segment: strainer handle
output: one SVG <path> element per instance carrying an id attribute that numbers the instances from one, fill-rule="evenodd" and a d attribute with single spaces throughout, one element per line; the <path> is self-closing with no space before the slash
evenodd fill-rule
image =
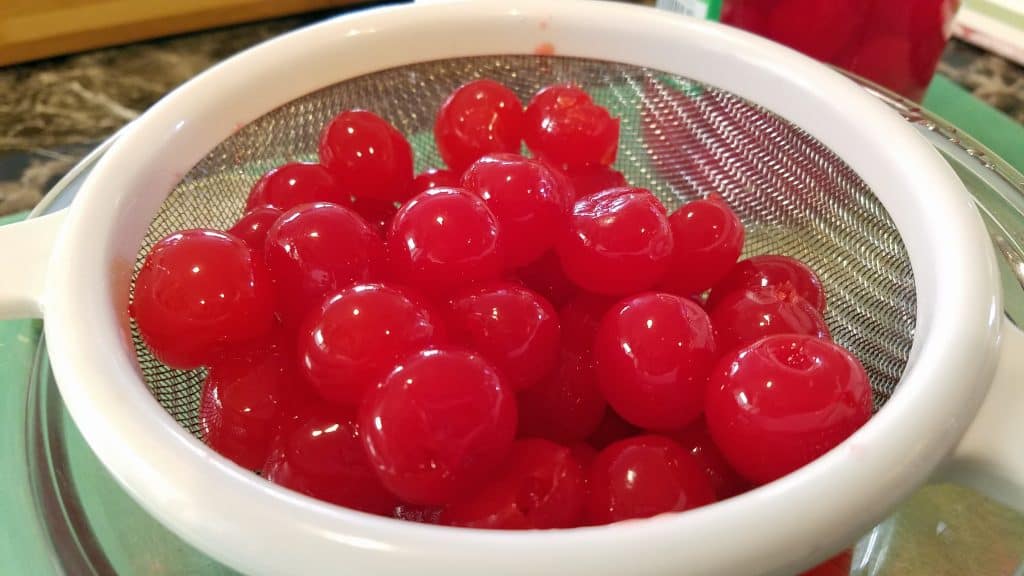
<path id="1" fill-rule="evenodd" d="M 947 470 L 949 479 L 976 489 L 1019 511 L 1024 511 L 1024 331 L 1005 318 L 1002 332 L 1000 361 L 993 384 L 978 414 L 956 449 Z"/>
<path id="2" fill-rule="evenodd" d="M 29 318 L 42 318 L 42 298 L 51 249 L 65 217 L 66 209 L 51 214 L 0 227 L 0 268 L 4 275 L 0 285 L 0 319 Z"/>

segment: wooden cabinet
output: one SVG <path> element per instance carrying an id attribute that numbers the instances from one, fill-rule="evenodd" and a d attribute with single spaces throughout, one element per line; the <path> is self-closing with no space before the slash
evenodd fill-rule
<path id="1" fill-rule="evenodd" d="M 0 0 L 0 66 L 8 64 L 173 34 L 291 14 L 328 9 L 354 3 L 358 0 Z"/>

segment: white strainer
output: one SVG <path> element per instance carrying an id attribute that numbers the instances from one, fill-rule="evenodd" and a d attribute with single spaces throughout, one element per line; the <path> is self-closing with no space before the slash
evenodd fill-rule
<path id="1" fill-rule="evenodd" d="M 68 211 L 0 230 L 3 269 L 19 271 L 0 285 L 0 316 L 43 314 L 51 362 L 68 410 L 99 459 L 143 506 L 193 545 L 239 570 L 271 574 L 586 574 L 775 574 L 806 567 L 853 540 L 937 470 L 960 441 L 989 392 L 989 401 L 950 463 L 973 464 L 982 484 L 1009 504 L 1023 504 L 1024 456 L 1014 449 L 1024 397 L 1024 336 L 1003 319 L 997 271 L 990 241 L 966 191 L 937 153 L 901 118 L 847 79 L 787 49 L 735 30 L 643 8 L 598 2 L 516 0 L 442 3 L 375 10 L 346 16 L 268 42 L 227 61 L 176 90 L 130 126 L 97 166 Z M 790 476 L 736 498 L 691 512 L 601 527 L 541 532 L 490 532 L 416 525 L 338 508 L 274 486 L 213 453 L 199 441 L 195 415 L 202 373 L 174 371 L 156 362 L 133 335 L 126 312 L 136 260 L 154 240 L 175 229 L 199 226 L 227 227 L 240 214 L 248 188 L 260 173 L 289 159 L 313 157 L 319 127 L 342 108 L 366 107 L 388 118 L 409 136 L 417 153 L 417 168 L 440 164 L 429 133 L 436 107 L 451 89 L 477 76 L 495 78 L 515 89 L 524 100 L 540 86 L 569 80 L 581 85 L 623 120 L 618 166 L 632 183 L 653 189 L 669 207 L 708 191 L 723 194 L 748 226 L 748 253 L 787 253 L 807 261 L 824 277 L 835 339 L 859 355 L 870 372 L 878 410 L 871 422 L 835 450 Z M 996 379 L 1001 334 L 1004 362 Z"/>

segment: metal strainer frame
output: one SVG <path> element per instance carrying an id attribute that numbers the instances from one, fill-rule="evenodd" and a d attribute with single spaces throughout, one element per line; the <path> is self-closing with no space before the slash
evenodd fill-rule
<path id="1" fill-rule="evenodd" d="M 340 565 L 355 573 L 396 574 L 412 569 L 427 574 L 617 573 L 625 567 L 638 574 L 725 574 L 778 573 L 805 567 L 853 539 L 926 478 L 958 441 L 982 401 L 996 366 L 1001 304 L 994 259 L 983 225 L 958 180 L 937 154 L 896 115 L 847 80 L 801 56 L 760 39 L 716 25 L 612 3 L 540 2 L 522 0 L 513 5 L 489 1 L 392 8 L 343 17 L 278 39 L 229 60 L 170 95 L 130 127 L 99 164 L 66 215 L 46 217 L 3 233 L 27 248 L 19 258 L 29 280 L 0 287 L 3 314 L 45 314 L 47 339 L 58 384 L 76 424 L 106 467 L 147 510 L 194 545 L 227 564 L 253 573 L 334 573 Z M 916 277 L 916 334 L 900 387 L 871 422 L 840 447 L 792 475 L 734 499 L 690 512 L 604 527 L 545 533 L 505 533 L 431 527 L 397 522 L 327 505 L 269 484 L 212 453 L 167 414 L 142 383 L 124 312 L 133 264 L 153 214 L 187 171 L 238 127 L 291 100 L 344 79 L 416 62 L 485 54 L 529 54 L 552 43 L 559 55 L 622 62 L 693 78 L 751 100 L 794 123 L 840 157 L 873 190 L 898 227 Z M 53 247 L 47 267 L 27 265 Z M 759 526 L 767 518 L 774 523 L 771 531 Z"/>

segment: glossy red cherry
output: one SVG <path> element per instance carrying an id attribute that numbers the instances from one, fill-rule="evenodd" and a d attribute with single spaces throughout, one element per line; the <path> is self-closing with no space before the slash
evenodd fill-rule
<path id="1" fill-rule="evenodd" d="M 389 515 L 398 503 L 397 499 L 384 488 L 370 464 L 364 449 L 360 427 L 350 416 L 321 413 L 307 416 L 276 442 L 264 469 L 264 476 L 267 480 L 326 502 L 371 513 Z"/>
<path id="2" fill-rule="evenodd" d="M 459 173 L 450 170 L 431 168 L 418 175 L 413 179 L 412 190 L 412 195 L 416 195 L 431 189 L 445 187 L 443 188 L 460 187 L 462 178 Z"/>
<path id="3" fill-rule="evenodd" d="M 505 249 L 506 266 L 520 267 L 536 260 L 554 246 L 564 229 L 574 200 L 573 194 L 549 168 L 540 162 L 514 154 L 491 154 L 478 159 L 463 174 L 462 185 L 482 198 L 495 216 L 499 224 Z"/>
<path id="4" fill-rule="evenodd" d="M 739 494 L 749 489 L 749 484 L 730 466 L 713 441 L 703 419 L 699 419 L 680 431 L 674 432 L 668 435 L 683 448 L 705 472 L 711 481 L 717 500 L 722 500 Z"/>
<path id="5" fill-rule="evenodd" d="M 712 503 L 715 499 L 711 484 L 704 472 L 677 443 L 662 436 L 647 435 L 622 440 L 602 450 L 591 466 L 588 485 L 589 491 L 587 511 L 589 521 L 594 524 L 606 524 L 636 518 L 645 518 L 668 512 L 684 511 Z"/>
<path id="6" fill-rule="evenodd" d="M 229 229 L 228 233 L 243 241 L 251 250 L 258 260 L 262 260 L 266 237 L 270 227 L 281 215 L 283 211 L 267 206 L 261 206 L 248 211 Z"/>
<path id="7" fill-rule="evenodd" d="M 243 350 L 235 350 L 213 361 L 203 385 L 200 402 L 199 421 L 204 441 L 221 455 L 250 470 L 259 470 L 268 457 L 271 442 L 291 402 L 299 395 L 303 384 L 293 369 L 290 355 L 280 345 L 260 343 Z"/>
<path id="8" fill-rule="evenodd" d="M 564 195 L 568 202 L 568 212 L 571 212 L 575 199 L 578 198 L 573 183 L 568 176 L 565 168 L 557 165 L 540 156 L 534 155 L 531 159 L 542 165 L 553 175 L 558 186 L 563 190 L 569 191 Z"/>
<path id="9" fill-rule="evenodd" d="M 521 390 L 530 387 L 549 374 L 557 361 L 559 346 L 559 321 L 554 308 L 539 295 L 521 286 L 510 283 L 498 283 L 469 289 L 458 294 L 451 300 L 448 318 L 448 324 L 453 342 L 465 348 L 474 350 L 494 365 L 502 373 L 505 383 L 513 390 Z"/>
<path id="10" fill-rule="evenodd" d="M 606 402 L 598 387 L 596 370 L 591 354 L 574 352 L 563 347 L 557 366 L 550 374 L 535 385 L 519 394 L 519 435 L 545 438 L 561 442 L 581 441 L 592 435 L 601 423 L 606 411 Z"/>
<path id="11" fill-rule="evenodd" d="M 181 369 L 196 368 L 217 357 L 224 347 L 265 338 L 273 327 L 272 294 L 270 280 L 264 267 L 254 260 L 246 243 L 226 233 L 206 228 L 177 232 L 158 241 L 147 255 L 135 282 L 131 311 L 143 340 L 155 356 L 170 367 Z"/>
<path id="12" fill-rule="evenodd" d="M 613 297 L 583 292 L 579 292 L 559 310 L 563 348 L 576 353 L 591 355 L 593 350 L 595 339 L 602 320 L 605 314 L 619 300 Z"/>
<path id="13" fill-rule="evenodd" d="M 527 436 L 536 436 L 564 442 L 586 438 L 598 433 L 598 428 L 607 423 L 605 400 L 597 385 L 597 375 L 593 352 L 594 340 L 603 315 L 615 302 L 614 298 L 579 292 L 559 309 L 561 340 L 561 351 L 556 369 L 534 387 L 521 393 L 519 399 L 521 433 Z M 630 427 L 630 433 L 636 432 Z"/>
<path id="14" fill-rule="evenodd" d="M 519 153 L 523 127 L 523 110 L 521 102 L 511 90 L 496 81 L 484 79 L 470 82 L 456 89 L 442 105 L 435 119 L 434 134 L 438 150 L 442 158 L 451 170 L 460 173 L 483 155 L 495 153 Z"/>
<path id="15" fill-rule="evenodd" d="M 413 174 L 413 157 L 411 148 L 404 136 L 386 121 L 373 113 L 363 110 L 350 110 L 341 113 L 331 120 L 321 133 L 319 145 L 319 159 L 330 170 L 346 192 L 357 197 L 373 198 L 391 201 L 403 201 L 410 196 Z"/>
<path id="16" fill-rule="evenodd" d="M 762 288 L 754 290 L 736 291 L 720 300 L 709 312 L 719 350 L 723 353 L 749 345 L 766 336 L 777 334 L 804 334 L 825 339 L 831 338 L 827 325 L 820 313 L 811 304 L 786 288 Z"/>
<path id="17" fill-rule="evenodd" d="M 503 271 L 503 258 L 499 243 L 498 222 L 481 198 L 465 190 L 454 188 L 437 188 L 421 194 L 408 201 L 395 216 L 388 232 L 387 243 L 391 272 L 401 281 L 429 291 L 443 290 L 476 282 L 497 279 Z"/>
<path id="18" fill-rule="evenodd" d="M 493 478 L 477 491 L 455 501 L 445 509 L 441 516 L 442 523 L 455 526 L 492 529 L 550 529 L 575 527 L 581 523 L 585 495 L 583 470 L 568 448 L 543 439 L 523 439 L 513 443 L 504 462 Z"/>
<path id="19" fill-rule="evenodd" d="M 847 351 L 834 343 L 809 336 L 788 334 L 764 338 L 750 346 L 727 354 L 721 358 L 710 378 L 705 407 L 708 428 L 717 446 L 735 470 L 755 484 L 764 484 L 796 470 L 812 461 L 842 442 L 870 418 L 872 409 L 872 395 L 868 377 L 859 361 Z"/>
<path id="20" fill-rule="evenodd" d="M 349 209 L 335 204 L 317 203 L 298 206 L 284 213 L 269 230 L 265 247 L 265 261 L 273 279 L 278 314 L 289 325 L 295 325 L 303 319 L 307 311 L 318 305 L 329 295 L 354 283 L 369 280 L 372 272 L 383 263 L 383 245 L 379 236 L 361 217 Z"/>
<path id="21" fill-rule="evenodd" d="M 402 360 L 394 371 L 364 401 L 360 414 L 365 446 L 371 462 L 385 486 L 405 502 L 424 505 L 447 504 L 482 483 L 504 458 L 515 436 L 517 415 L 514 395 L 502 382 L 497 370 L 477 354 L 453 350 L 434 349 L 421 352 Z"/>
<path id="22" fill-rule="evenodd" d="M 710 288 L 726 276 L 741 254 L 744 241 L 744 228 L 739 219 L 721 198 L 713 197 L 708 199 L 693 201 L 682 206 L 669 216 L 674 245 L 671 263 L 662 284 L 665 289 L 681 295 L 699 294 Z"/>
<path id="23" fill-rule="evenodd" d="M 302 375 L 295 362 L 295 351 L 291 348 L 286 348 L 289 361 L 293 363 L 292 369 L 298 381 L 292 388 L 285 401 L 281 406 L 279 417 L 275 426 L 273 437 L 278 439 L 289 433 L 297 426 L 312 416 L 339 413 L 337 409 L 326 404 Z M 291 332 L 283 331 L 282 336 L 288 337 Z M 273 442 L 270 449 L 274 448 Z"/>
<path id="24" fill-rule="evenodd" d="M 589 499 L 589 483 L 590 469 L 593 463 L 597 459 L 598 452 L 595 448 L 586 442 L 575 442 L 568 445 L 568 447 L 575 460 L 580 463 L 583 474 L 583 497 L 584 505 L 583 518 L 580 525 L 585 526 L 590 524 L 587 518 L 586 509 L 587 503 Z"/>
<path id="25" fill-rule="evenodd" d="M 596 449 L 601 450 L 616 442 L 635 436 L 643 434 L 641 430 L 624 420 L 612 410 L 607 410 L 604 417 L 592 435 L 587 439 L 587 443 Z"/>
<path id="26" fill-rule="evenodd" d="M 387 230 L 390 226 L 391 221 L 398 210 L 398 206 L 396 202 L 371 198 L 362 198 L 354 197 L 351 204 L 351 208 L 365 220 L 382 238 L 386 236 Z"/>
<path id="27" fill-rule="evenodd" d="M 330 297 L 318 308 L 312 309 L 299 332 L 297 350 L 301 369 L 321 397 L 336 404 L 358 406 L 365 394 L 389 373 L 401 358 L 440 341 L 439 319 L 414 297 L 397 288 L 379 284 L 357 284 Z"/>
<path id="28" fill-rule="evenodd" d="M 589 474 L 589 468 L 598 455 L 598 451 L 592 446 L 586 442 L 572 442 L 568 447 L 573 456 L 581 465 L 584 472 L 584 478 L 586 484 L 586 479 Z"/>
<path id="29" fill-rule="evenodd" d="M 653 430 L 671 430 L 680 428 L 694 421 L 701 413 L 707 376 L 717 357 L 711 322 L 702 308 L 686 298 L 664 293 L 647 293 L 620 301 L 604 317 L 597 335 L 594 353 L 597 361 L 599 386 L 608 402 L 617 413 L 634 425 Z"/>
<path id="30" fill-rule="evenodd" d="M 527 108 L 524 135 L 528 147 L 537 155 L 560 167 L 578 167 L 590 164 L 609 165 L 613 163 L 617 152 L 619 132 L 619 120 L 611 117 L 606 109 L 595 104 L 587 93 L 575 86 L 556 85 L 545 88 L 534 96 Z"/>
<path id="31" fill-rule="evenodd" d="M 580 105 L 593 104 L 592 99 L 588 93 L 578 86 L 571 84 L 557 84 L 542 88 L 531 98 L 524 112 L 524 120 L 527 125 L 533 127 L 538 127 L 543 123 L 546 116 L 553 110 L 566 110 Z"/>
<path id="32" fill-rule="evenodd" d="M 727 276 L 715 285 L 708 298 L 707 305 L 711 309 L 726 295 L 739 290 L 773 287 L 787 287 L 823 313 L 826 307 L 825 293 L 821 282 L 813 270 L 795 258 L 779 255 L 761 255 L 742 260 L 732 267 Z"/>
<path id="33" fill-rule="evenodd" d="M 627 187 L 629 184 L 622 173 L 607 166 L 599 165 L 587 165 L 568 170 L 567 174 L 577 198 L 580 198 L 606 190 L 614 188 Z"/>
<path id="34" fill-rule="evenodd" d="M 671 230 L 664 208 L 658 199 L 647 190 L 635 188 L 615 188 L 576 200 L 570 220 L 568 232 L 563 235 L 557 249 L 564 272 L 574 283 L 591 292 L 606 294 L 628 294 L 648 289 L 661 280 L 670 262 L 673 246 Z"/>
<path id="35" fill-rule="evenodd" d="M 550 250 L 536 260 L 516 271 L 516 275 L 524 285 L 545 297 L 553 306 L 560 307 L 580 290 L 564 275 L 556 251 Z"/>
<path id="36" fill-rule="evenodd" d="M 251 189 L 246 204 L 246 211 L 265 206 L 284 211 L 299 205 L 314 202 L 328 202 L 345 205 L 350 202 L 348 193 L 330 171 L 321 164 L 292 162 L 273 169 L 264 174 Z"/>

